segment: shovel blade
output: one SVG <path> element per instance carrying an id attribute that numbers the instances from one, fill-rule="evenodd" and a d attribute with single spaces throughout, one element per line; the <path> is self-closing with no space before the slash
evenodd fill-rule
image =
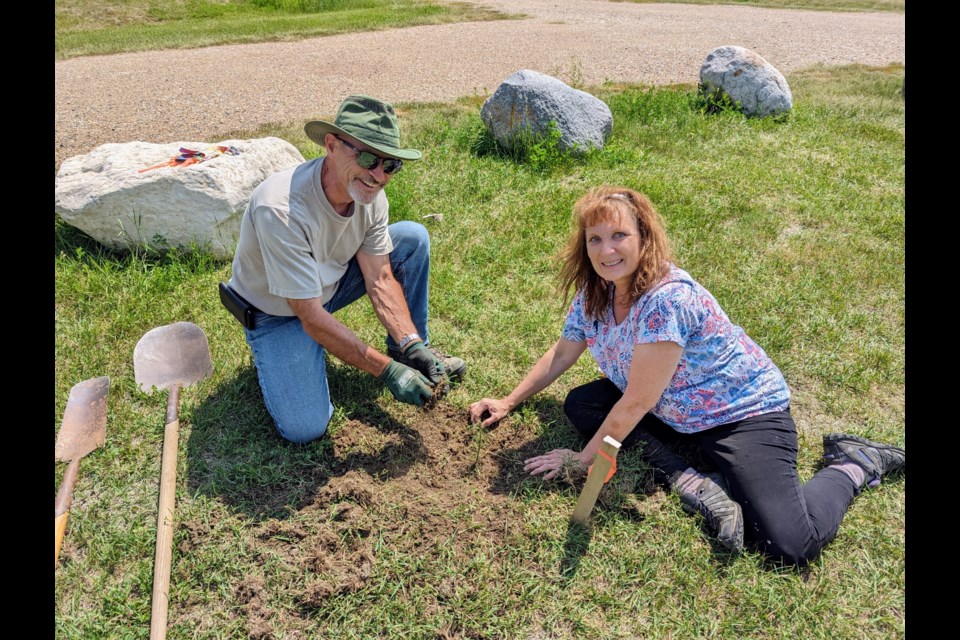
<path id="1" fill-rule="evenodd" d="M 71 388 L 55 448 L 55 460 L 69 462 L 82 457 L 104 444 L 107 407 L 107 397 L 109 389 L 110 378 L 105 376 L 82 381 Z"/>
<path id="2" fill-rule="evenodd" d="M 152 329 L 143 336 L 137 344 L 134 351 L 135 380 L 144 392 L 151 393 L 154 389 L 169 389 L 175 385 L 188 386 L 205 378 L 212 373 L 212 365 L 207 338 L 198 325 L 188 322 L 178 322 Z"/>

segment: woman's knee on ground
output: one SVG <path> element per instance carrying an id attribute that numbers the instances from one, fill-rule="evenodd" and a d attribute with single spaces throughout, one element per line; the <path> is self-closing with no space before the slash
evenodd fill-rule
<path id="1" fill-rule="evenodd" d="M 818 556 L 821 548 L 809 535 L 795 529 L 776 532 L 754 532 L 755 543 L 763 554 L 771 560 L 785 564 L 801 567 L 805 567 Z"/>

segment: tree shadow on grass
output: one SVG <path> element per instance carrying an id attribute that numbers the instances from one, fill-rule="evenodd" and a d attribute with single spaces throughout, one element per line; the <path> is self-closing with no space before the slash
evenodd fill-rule
<path id="1" fill-rule="evenodd" d="M 406 473 L 410 466 L 427 455 L 419 434 L 381 409 L 374 400 L 382 393 L 382 387 L 371 376 L 348 367 L 328 363 L 327 369 L 331 395 L 338 410 L 349 418 L 335 417 L 324 437 L 303 445 L 292 443 L 280 437 L 264 404 L 255 369 L 252 365 L 242 369 L 235 378 L 224 383 L 192 412 L 192 429 L 187 447 L 189 491 L 217 498 L 255 521 L 287 517 L 311 504 L 317 493 L 329 480 L 356 468 L 378 478 L 398 477 Z M 377 451 L 358 451 L 336 445 L 349 436 L 351 426 L 369 428 L 392 435 Z"/>

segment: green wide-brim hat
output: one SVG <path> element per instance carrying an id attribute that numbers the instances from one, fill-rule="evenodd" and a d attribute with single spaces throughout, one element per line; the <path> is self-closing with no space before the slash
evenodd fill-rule
<path id="1" fill-rule="evenodd" d="M 343 101 L 333 123 L 322 121 L 310 121 L 305 126 L 305 132 L 311 140 L 323 147 L 325 133 L 344 134 L 361 142 L 383 157 L 394 158 L 405 160 L 418 160 L 423 156 L 419 150 L 401 148 L 398 119 L 392 105 L 365 95 L 351 95 Z"/>

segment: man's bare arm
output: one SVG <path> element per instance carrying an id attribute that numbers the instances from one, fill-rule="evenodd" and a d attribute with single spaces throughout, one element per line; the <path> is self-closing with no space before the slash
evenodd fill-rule
<path id="1" fill-rule="evenodd" d="M 393 274 L 388 255 L 372 255 L 358 252 L 356 256 L 364 278 L 367 294 L 380 321 L 394 340 L 398 342 L 405 336 L 417 332 L 401 287 Z"/>
<path id="2" fill-rule="evenodd" d="M 323 308 L 322 297 L 304 299 L 288 299 L 289 305 L 302 322 L 306 332 L 329 352 L 345 363 L 379 377 L 390 362 L 390 358 L 361 341 L 352 331 Z"/>

